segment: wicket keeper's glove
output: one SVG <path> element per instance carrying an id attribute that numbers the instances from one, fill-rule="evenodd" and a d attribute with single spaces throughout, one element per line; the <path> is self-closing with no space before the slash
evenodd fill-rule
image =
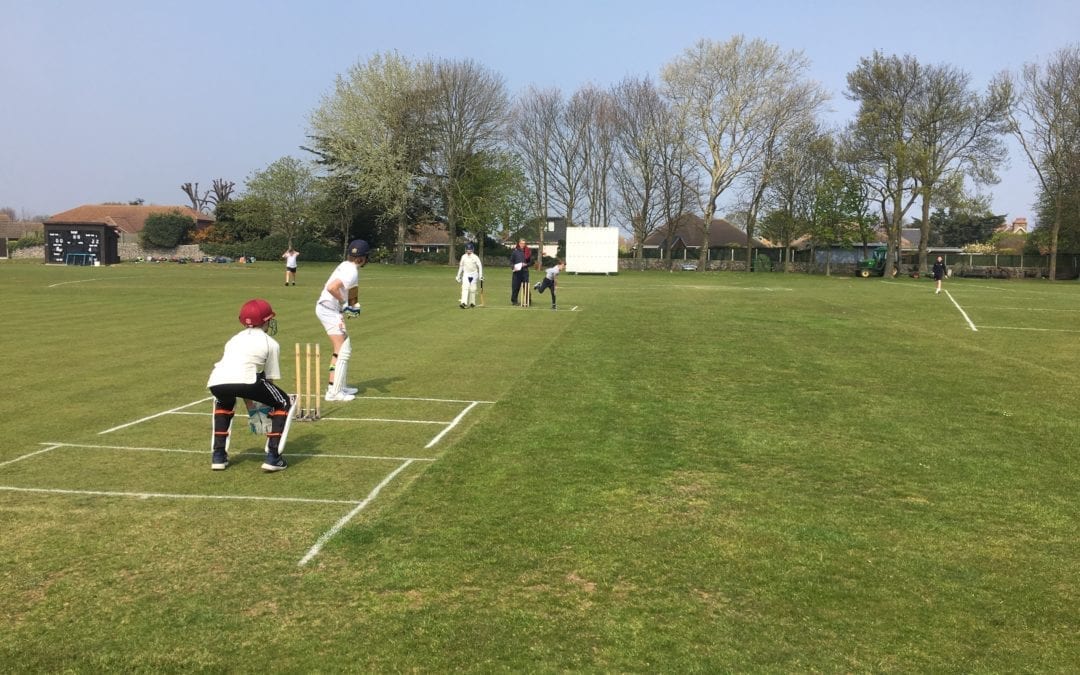
<path id="1" fill-rule="evenodd" d="M 252 434 L 265 435 L 271 431 L 271 421 L 269 415 L 273 410 L 267 406 L 260 406 L 249 410 L 249 428 Z"/>
<path id="2" fill-rule="evenodd" d="M 350 305 L 344 308 L 343 312 L 344 318 L 349 319 L 358 316 L 361 311 L 361 308 L 359 304 L 354 305 Z"/>

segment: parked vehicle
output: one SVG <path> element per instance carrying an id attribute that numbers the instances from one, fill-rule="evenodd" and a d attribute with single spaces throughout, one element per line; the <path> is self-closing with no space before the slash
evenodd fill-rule
<path id="1" fill-rule="evenodd" d="M 856 275 L 862 278 L 868 278 L 871 276 L 884 276 L 887 257 L 887 247 L 883 246 L 875 247 L 871 258 L 859 261 L 856 266 Z M 898 272 L 898 266 L 894 265 L 893 276 L 896 276 Z"/>

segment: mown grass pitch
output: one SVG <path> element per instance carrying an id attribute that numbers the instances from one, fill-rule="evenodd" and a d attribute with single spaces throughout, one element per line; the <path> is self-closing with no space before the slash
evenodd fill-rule
<path id="1" fill-rule="evenodd" d="M 866 280 L 775 274 L 625 273 L 615 277 L 561 277 L 558 313 L 539 295 L 528 311 L 509 307 L 509 272 L 488 270 L 485 309 L 459 310 L 452 268 L 370 266 L 363 270 L 351 376 L 363 399 L 325 405 L 321 422 L 293 425 L 287 446 L 290 470 L 269 476 L 258 471 L 261 443 L 238 416 L 228 471 L 210 472 L 207 377 L 246 299 L 265 296 L 279 314 L 285 389 L 292 390 L 292 344 L 325 340 L 311 308 L 329 265 L 301 265 L 297 287 L 283 287 L 281 265 L 121 265 L 109 268 L 69 268 L 0 263 L 3 308 L 0 461 L 0 660 L 11 672 L 72 670 L 343 671 L 813 671 L 1064 671 L 1080 661 L 1077 429 L 1073 398 L 1080 320 L 1074 283 L 951 280 L 937 297 L 929 280 Z"/>

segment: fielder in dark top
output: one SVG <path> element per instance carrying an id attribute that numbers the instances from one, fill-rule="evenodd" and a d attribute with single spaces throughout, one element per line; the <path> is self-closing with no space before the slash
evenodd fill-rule
<path id="1" fill-rule="evenodd" d="M 525 239 L 521 238 L 518 242 L 517 246 L 511 251 L 510 259 L 511 267 L 513 271 L 512 276 L 511 303 L 518 306 L 518 297 L 520 288 L 523 283 L 528 283 L 529 279 L 529 267 L 531 263 L 531 250 L 527 247 Z"/>
<path id="2" fill-rule="evenodd" d="M 942 282 L 946 272 L 946 271 L 942 256 L 938 256 L 932 268 L 933 277 L 936 283 L 936 287 L 935 294 L 940 293 L 942 288 Z"/>

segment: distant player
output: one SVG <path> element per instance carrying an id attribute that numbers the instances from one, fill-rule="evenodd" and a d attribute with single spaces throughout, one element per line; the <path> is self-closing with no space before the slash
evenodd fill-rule
<path id="1" fill-rule="evenodd" d="M 228 442 L 237 398 L 263 403 L 269 407 L 270 426 L 265 446 L 266 457 L 261 467 L 265 472 L 276 472 L 286 469 L 288 465 L 281 454 L 284 450 L 290 414 L 291 401 L 289 395 L 273 382 L 281 377 L 279 364 L 280 348 L 278 342 L 271 336 L 277 333 L 276 315 L 268 302 L 262 299 L 253 299 L 244 304 L 238 318 L 245 328 L 225 344 L 223 356 L 215 365 L 209 377 L 207 385 L 214 398 L 212 453 L 212 470 L 225 470 L 228 465 Z"/>
<path id="2" fill-rule="evenodd" d="M 942 256 L 938 256 L 932 268 L 933 277 L 936 283 L 936 287 L 935 294 L 939 294 L 942 289 L 942 282 L 946 272 L 946 271 Z"/>
<path id="3" fill-rule="evenodd" d="M 483 280 L 483 267 L 481 259 L 474 252 L 474 244 L 470 242 L 466 244 L 466 253 L 460 258 L 456 279 L 461 285 L 460 309 L 476 307 L 477 282 Z"/>
<path id="4" fill-rule="evenodd" d="M 295 286 L 297 263 L 299 252 L 293 249 L 290 244 L 289 249 L 280 256 L 285 259 L 286 263 L 285 286 Z"/>
<path id="5" fill-rule="evenodd" d="M 358 299 L 359 268 L 365 266 L 371 248 L 366 241 L 357 239 L 350 243 L 347 252 L 347 258 L 334 269 L 323 288 L 316 304 L 315 311 L 331 342 L 332 354 L 328 378 L 328 385 L 325 401 L 352 401 L 359 389 L 347 386 L 346 380 L 349 360 L 351 356 L 351 341 L 345 326 L 345 319 L 357 316 L 361 311 Z"/>
<path id="6" fill-rule="evenodd" d="M 527 245 L 525 238 L 520 238 L 515 248 L 511 250 L 510 261 L 512 269 L 512 278 L 511 301 L 512 305 L 519 305 L 519 300 L 518 296 L 522 284 L 529 282 L 529 267 L 531 263 L 531 251 Z"/>
<path id="7" fill-rule="evenodd" d="M 557 310 L 556 297 L 556 278 L 560 272 L 565 269 L 565 262 L 560 259 L 556 261 L 556 264 L 546 270 L 544 279 L 533 287 L 541 295 L 547 287 L 551 289 L 551 306 L 552 310 Z"/>

